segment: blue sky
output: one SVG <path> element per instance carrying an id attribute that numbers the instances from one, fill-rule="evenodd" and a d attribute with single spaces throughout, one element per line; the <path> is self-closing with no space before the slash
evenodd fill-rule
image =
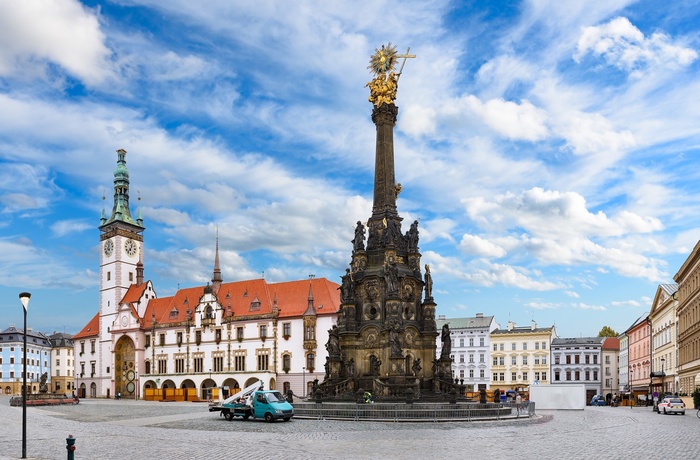
<path id="1" fill-rule="evenodd" d="M 649 308 L 659 283 L 669 283 L 700 237 L 699 170 L 696 159 L 700 149 L 699 2 L 622 1 L 363 1 L 341 2 L 133 0 L 97 2 L 23 0 L 0 2 L 0 304 L 3 327 L 23 324 L 18 292 L 30 290 L 29 327 L 47 332 L 77 332 L 98 310 L 99 217 L 104 206 L 109 212 L 117 148 L 127 149 L 133 209 L 140 204 L 145 226 L 145 273 L 161 296 L 172 295 L 177 288 L 205 284 L 212 276 L 216 230 L 218 226 L 223 278 L 228 281 L 260 277 L 275 281 L 324 276 L 337 282 L 349 263 L 354 222 L 370 217 L 375 142 L 367 87 L 369 58 L 376 48 L 389 42 L 418 56 L 407 62 L 398 90 L 399 117 L 395 130 L 396 179 L 404 186 L 397 205 L 406 225 L 418 218 L 423 261 L 430 264 L 439 314 L 457 318 L 482 312 L 504 323 L 555 325 L 560 336 L 593 336 L 606 324 L 621 332 Z"/>

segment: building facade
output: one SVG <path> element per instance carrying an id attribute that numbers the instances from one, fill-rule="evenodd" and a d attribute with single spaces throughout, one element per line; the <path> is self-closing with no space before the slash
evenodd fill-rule
<path id="1" fill-rule="evenodd" d="M 628 358 L 629 382 L 630 390 L 633 394 L 633 399 L 647 401 L 651 391 L 651 333 L 650 324 L 648 320 L 648 312 L 644 312 L 625 332 L 629 338 L 628 347 Z"/>
<path id="2" fill-rule="evenodd" d="M 24 331 L 13 326 L 11 326 L 0 333 L 0 383 L 3 394 L 18 395 L 22 394 L 24 360 Z M 27 356 L 26 377 L 28 393 L 39 393 L 42 376 L 46 374 L 47 385 L 51 380 L 51 343 L 48 337 L 41 333 L 33 331 L 28 328 L 27 335 Z"/>
<path id="3" fill-rule="evenodd" d="M 651 378 L 652 382 L 652 391 L 663 395 L 667 392 L 674 393 L 678 391 L 677 360 L 677 319 L 677 310 L 678 302 L 676 296 L 678 288 L 677 284 L 663 284 L 658 287 L 649 315 L 649 320 L 651 328 L 652 364 Z"/>
<path id="4" fill-rule="evenodd" d="M 608 399 L 612 398 L 615 394 L 619 394 L 619 364 L 620 342 L 619 338 L 615 337 L 608 337 L 603 339 L 602 346 L 602 394 Z"/>
<path id="5" fill-rule="evenodd" d="M 509 390 L 526 391 L 530 384 L 549 384 L 551 377 L 549 362 L 551 342 L 556 336 L 555 326 L 539 328 L 533 320 L 530 326 L 519 327 L 510 320 L 505 329 L 494 329 L 491 334 L 491 370 L 492 376 L 491 387 L 501 390 Z"/>
<path id="6" fill-rule="evenodd" d="M 678 388 L 679 393 L 691 394 L 695 389 L 700 387 L 700 242 L 698 242 L 689 256 L 674 277 L 678 287 L 677 295 L 678 303 L 677 310 L 678 326 L 677 345 L 678 351 L 677 370 L 679 383 Z"/>
<path id="7" fill-rule="evenodd" d="M 586 392 L 586 403 L 596 394 L 602 394 L 602 348 L 603 338 L 597 337 L 581 337 L 579 338 L 558 338 L 553 340 L 551 346 L 552 361 L 551 370 L 553 375 L 552 384 L 584 384 Z"/>
<path id="8" fill-rule="evenodd" d="M 618 365 L 618 377 L 619 381 L 618 390 L 619 394 L 624 396 L 629 394 L 629 380 L 628 361 L 629 357 L 628 354 L 629 338 L 626 333 L 623 333 L 618 336 L 620 347 Z"/>
<path id="9" fill-rule="evenodd" d="M 481 313 L 477 313 L 475 317 L 459 318 L 447 318 L 440 316 L 437 321 L 437 328 L 441 330 L 444 324 L 448 324 L 451 339 L 452 363 L 452 370 L 453 378 L 459 378 L 467 387 L 467 391 L 474 391 L 491 388 L 491 352 L 490 333 L 499 328 L 493 316 L 485 316 Z"/>
<path id="10" fill-rule="evenodd" d="M 100 225 L 100 309 L 88 324 L 73 338 L 75 362 L 75 387 L 80 397 L 107 397 L 138 398 L 152 396 L 166 398 L 177 390 L 187 399 L 209 399 L 220 391 L 226 392 L 262 380 L 269 389 L 288 389 L 299 395 L 307 394 L 314 380 L 323 378 L 328 332 L 336 322 L 340 303 L 338 285 L 324 278 L 275 283 L 261 279 L 224 283 L 219 266 L 218 236 L 211 284 L 204 286 L 180 289 L 171 297 L 159 297 L 151 281 L 144 280 L 143 247 L 143 221 L 140 216 L 133 220 L 129 207 L 129 179 L 124 150 L 119 150 L 114 178 L 114 206 L 109 218 L 103 213 Z"/>
<path id="11" fill-rule="evenodd" d="M 73 386 L 75 382 L 74 369 L 75 371 L 75 362 L 74 347 L 71 335 L 63 333 L 55 333 L 48 336 L 51 344 L 50 360 L 51 366 L 50 392 L 57 394 L 62 393 L 68 395 L 72 395 L 75 389 Z"/>

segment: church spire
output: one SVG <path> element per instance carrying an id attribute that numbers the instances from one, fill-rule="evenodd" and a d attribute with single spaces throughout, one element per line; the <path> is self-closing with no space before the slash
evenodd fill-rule
<path id="1" fill-rule="evenodd" d="M 220 287 L 222 283 L 222 277 L 220 268 L 219 253 L 219 247 L 218 226 L 216 232 L 216 241 L 215 258 L 214 269 L 212 279 L 212 285 L 215 293 L 218 293 Z"/>
<path id="2" fill-rule="evenodd" d="M 117 166 L 114 172 L 114 203 L 112 212 L 110 218 L 105 221 L 104 216 L 101 220 L 102 226 L 115 222 L 124 222 L 143 229 L 141 218 L 138 222 L 131 216 L 129 204 L 129 173 L 126 164 L 125 157 L 127 152 L 122 148 L 117 151 Z"/>

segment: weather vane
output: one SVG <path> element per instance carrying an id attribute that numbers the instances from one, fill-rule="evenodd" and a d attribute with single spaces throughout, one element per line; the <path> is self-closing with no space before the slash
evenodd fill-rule
<path id="1" fill-rule="evenodd" d="M 405 54 L 398 54 L 395 47 L 389 41 L 388 45 L 382 45 L 381 49 L 375 49 L 375 53 L 371 58 L 368 68 L 375 78 L 364 86 L 370 87 L 370 93 L 369 100 L 376 108 L 384 104 L 392 104 L 396 97 L 398 82 L 404 67 L 407 58 L 416 58 L 416 55 L 409 54 L 410 46 L 407 50 Z M 397 74 L 395 71 L 397 61 L 403 57 L 403 61 Z"/>

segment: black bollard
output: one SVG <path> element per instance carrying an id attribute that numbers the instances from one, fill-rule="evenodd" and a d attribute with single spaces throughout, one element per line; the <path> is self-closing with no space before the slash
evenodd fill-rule
<path id="1" fill-rule="evenodd" d="M 66 447 L 67 451 L 67 460 L 75 460 L 75 455 L 74 453 L 76 449 L 75 443 L 77 439 L 70 435 L 66 439 L 66 443 L 67 443 Z"/>
<path id="2" fill-rule="evenodd" d="M 406 404 L 413 404 L 413 398 L 414 394 L 413 389 L 409 387 L 406 391 L 405 393 L 406 399 Z"/>

